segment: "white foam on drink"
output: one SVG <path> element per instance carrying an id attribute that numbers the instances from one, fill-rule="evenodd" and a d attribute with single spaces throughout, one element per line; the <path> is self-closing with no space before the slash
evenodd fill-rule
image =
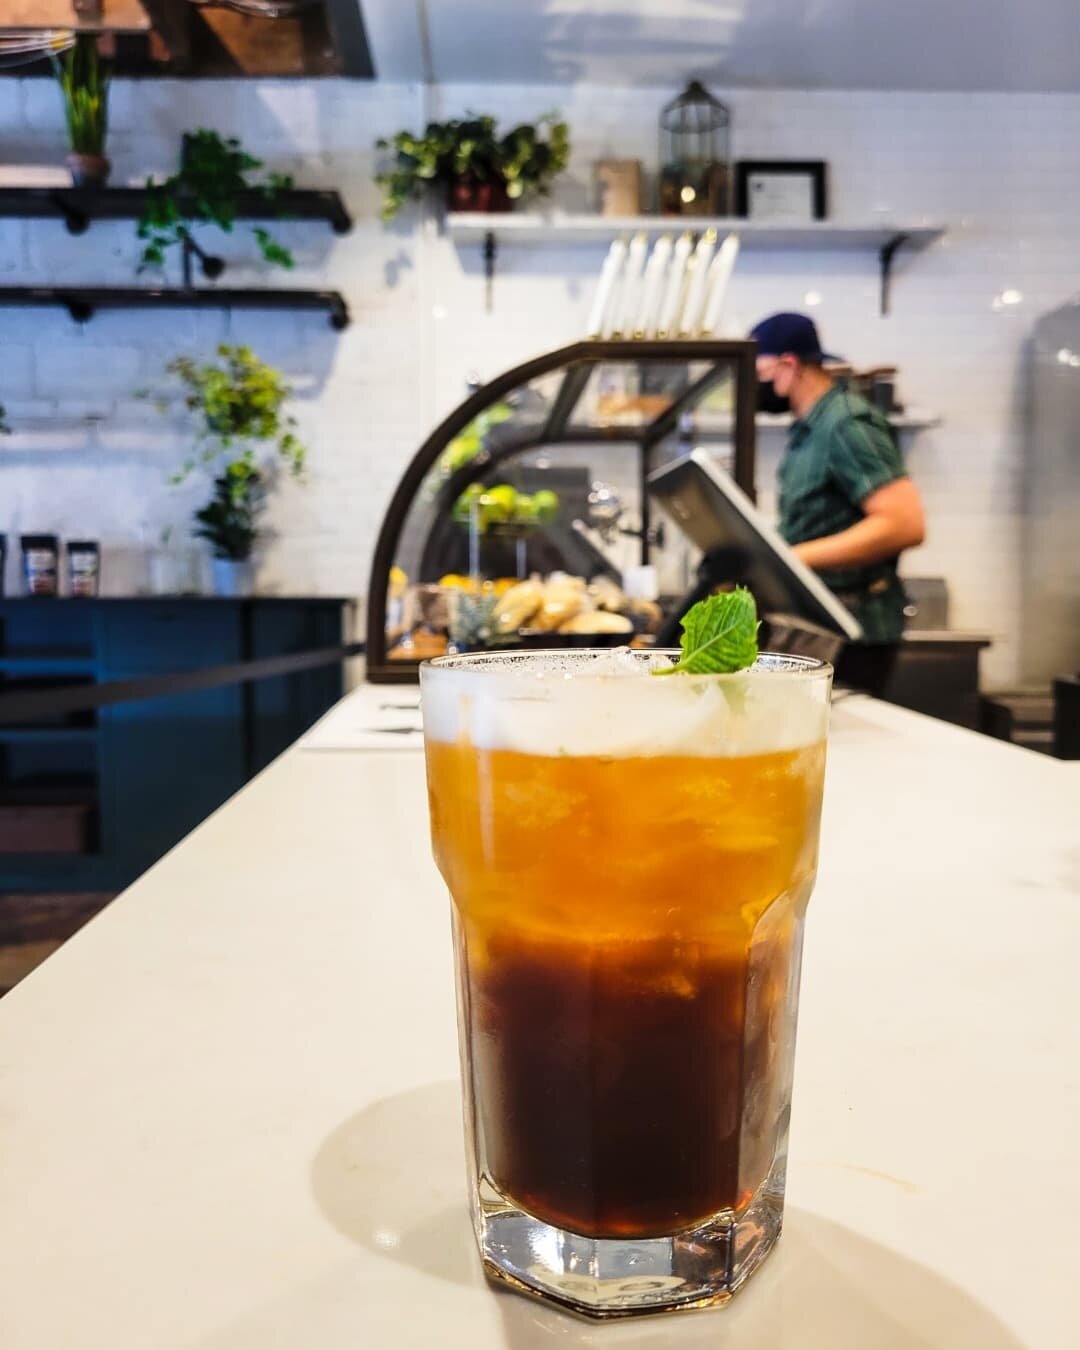
<path id="1" fill-rule="evenodd" d="M 749 755 L 795 749 L 822 741 L 827 731 L 829 683 L 815 664 L 791 658 L 763 656 L 755 667 L 733 675 L 653 677 L 649 671 L 672 664 L 669 654 L 621 650 L 519 653 L 453 659 L 421 668 L 424 731 L 429 739 L 539 755 L 627 757 L 670 755 L 721 756 Z"/>

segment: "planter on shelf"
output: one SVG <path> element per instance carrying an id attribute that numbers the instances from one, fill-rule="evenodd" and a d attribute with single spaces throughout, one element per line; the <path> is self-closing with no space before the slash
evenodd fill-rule
<path id="1" fill-rule="evenodd" d="M 452 212 L 501 213 L 511 211 L 513 207 L 505 179 L 483 180 L 469 174 L 452 180 L 447 185 L 447 207 Z"/>
<path id="2" fill-rule="evenodd" d="M 391 221 L 405 204 L 435 191 L 444 195 L 451 211 L 506 212 L 513 202 L 529 194 L 547 194 L 553 179 L 566 168 L 569 158 L 569 137 L 567 125 L 553 113 L 541 116 L 535 124 L 521 124 L 500 136 L 494 117 L 474 115 L 441 123 L 430 122 L 419 136 L 403 131 L 377 142 L 377 148 L 393 152 L 393 157 L 375 179 L 384 192 L 383 219 Z"/>
<path id="3" fill-rule="evenodd" d="M 70 148 L 66 163 L 76 188 L 101 187 L 108 179 L 111 166 L 105 152 L 107 138 L 110 77 L 108 65 L 99 54 L 97 36 L 86 31 L 78 34 L 72 47 L 61 56 L 53 58 L 53 65 L 62 100 Z"/>
<path id="4" fill-rule="evenodd" d="M 254 565 L 251 559 L 239 559 L 216 557 L 212 558 L 212 573 L 215 595 L 225 598 L 242 598 L 251 596 L 254 592 Z"/>
<path id="5" fill-rule="evenodd" d="M 72 152 L 66 156 L 65 163 L 71 175 L 73 186 L 77 188 L 98 188 L 105 185 L 111 173 L 111 161 L 104 155 Z"/>

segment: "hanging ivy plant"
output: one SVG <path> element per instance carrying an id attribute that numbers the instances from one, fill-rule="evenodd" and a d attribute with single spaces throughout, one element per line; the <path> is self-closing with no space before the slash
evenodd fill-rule
<path id="1" fill-rule="evenodd" d="M 162 266 L 170 248 L 183 244 L 193 225 L 211 224 L 230 234 L 237 216 L 239 196 L 255 191 L 262 192 L 272 208 L 276 193 L 293 188 L 292 177 L 271 172 L 262 182 L 252 181 L 248 176 L 265 167 L 262 161 L 246 152 L 236 137 L 223 138 L 214 130 L 199 130 L 185 135 L 180 170 L 160 184 L 148 177 L 146 206 L 137 226 L 137 236 L 144 241 L 140 269 Z M 294 264 L 292 254 L 263 227 L 253 227 L 253 233 L 265 262 L 290 269 Z"/>

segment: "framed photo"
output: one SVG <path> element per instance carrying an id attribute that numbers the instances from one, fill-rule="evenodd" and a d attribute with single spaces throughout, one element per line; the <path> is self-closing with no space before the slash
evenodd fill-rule
<path id="1" fill-rule="evenodd" d="M 794 223 L 825 219 L 827 214 L 826 161 L 761 161 L 741 160 L 736 163 L 735 212 L 737 216 L 756 220 Z"/>

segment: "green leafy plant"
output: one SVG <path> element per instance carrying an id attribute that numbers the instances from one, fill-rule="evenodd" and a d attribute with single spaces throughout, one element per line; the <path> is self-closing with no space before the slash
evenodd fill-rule
<path id="1" fill-rule="evenodd" d="M 674 666 L 653 670 L 654 675 L 667 675 L 675 673 L 700 674 L 731 673 L 752 666 L 758 655 L 757 636 L 759 625 L 754 597 L 746 588 L 738 587 L 730 592 L 710 596 L 694 605 L 682 619 L 681 658 Z"/>
<path id="2" fill-rule="evenodd" d="M 197 452 L 175 473 L 173 482 L 181 482 L 199 467 L 221 459 L 249 463 L 253 468 L 259 453 L 269 448 L 296 478 L 302 476 L 307 451 L 296 435 L 296 421 L 284 408 L 293 391 L 281 372 L 260 360 L 248 346 L 221 344 L 216 350 L 217 361 L 199 363 L 188 357 L 177 358 L 166 367 L 170 374 L 178 376 L 185 388 L 185 405 L 196 419 Z"/>
<path id="3" fill-rule="evenodd" d="M 203 129 L 186 135 L 184 139 L 180 170 L 160 184 L 148 177 L 146 206 L 137 226 L 137 237 L 145 242 L 140 267 L 162 267 L 169 249 L 185 242 L 193 225 L 212 224 L 229 234 L 235 224 L 240 194 L 260 190 L 272 206 L 277 193 L 293 187 L 292 177 L 271 172 L 263 182 L 253 182 L 248 176 L 264 167 L 263 162 L 245 151 L 237 138 L 224 138 L 215 131 Z M 292 254 L 261 226 L 252 229 L 264 261 L 287 269 L 294 265 Z"/>
<path id="4" fill-rule="evenodd" d="M 209 502 L 193 514 L 196 521 L 195 536 L 209 542 L 215 557 L 242 562 L 250 557 L 257 537 L 259 520 L 266 503 L 266 486 L 260 472 L 245 460 L 236 460 L 214 479 L 214 493 Z"/>
<path id="5" fill-rule="evenodd" d="M 0 434 L 11 434 L 11 428 L 8 424 L 6 418 L 6 410 L 3 404 L 0 402 Z"/>
<path id="6" fill-rule="evenodd" d="M 249 347 L 222 345 L 216 349 L 217 361 L 201 363 L 186 357 L 176 358 L 166 369 L 180 379 L 185 389 L 184 403 L 196 422 L 196 452 L 170 477 L 174 486 L 182 483 L 197 469 L 210 467 L 214 473 L 214 494 L 209 503 L 196 513 L 197 536 L 209 540 L 219 558 L 247 559 L 257 535 L 258 518 L 265 505 L 271 481 L 267 465 L 279 462 L 293 478 L 302 478 L 308 453 L 296 433 L 296 420 L 284 408 L 293 391 L 281 373 L 258 358 Z"/>
<path id="7" fill-rule="evenodd" d="M 487 448 L 488 439 L 494 428 L 513 417 L 515 411 L 508 402 L 498 402 L 477 415 L 460 433 L 449 442 L 437 461 L 437 472 L 443 480 L 469 463 Z M 433 490 L 439 485 L 431 484 Z"/>
<path id="8" fill-rule="evenodd" d="M 553 523 L 558 517 L 560 506 L 559 496 L 548 488 L 531 495 L 520 492 L 514 486 L 504 483 L 488 487 L 480 483 L 472 483 L 466 488 L 451 509 L 452 519 L 461 524 L 475 525 L 480 533 L 485 533 L 493 526 L 502 526 L 511 530 L 523 531 Z"/>
<path id="9" fill-rule="evenodd" d="M 376 147 L 395 152 L 393 166 L 375 177 L 384 194 L 383 219 L 392 220 L 407 202 L 422 197 L 429 188 L 466 180 L 502 185 L 512 201 L 528 192 L 547 193 L 552 179 L 567 166 L 570 150 L 568 125 L 553 112 L 540 117 L 537 124 L 521 124 L 500 137 L 494 117 L 470 115 L 465 119 L 429 123 L 420 137 L 403 130 L 388 140 L 379 140 Z"/>
<path id="10" fill-rule="evenodd" d="M 100 156 L 104 154 L 108 128 L 109 75 L 107 66 L 99 56 L 96 37 L 84 33 L 78 35 L 73 46 L 63 55 L 53 58 L 54 71 L 60 87 L 71 150 L 77 154 Z"/>

